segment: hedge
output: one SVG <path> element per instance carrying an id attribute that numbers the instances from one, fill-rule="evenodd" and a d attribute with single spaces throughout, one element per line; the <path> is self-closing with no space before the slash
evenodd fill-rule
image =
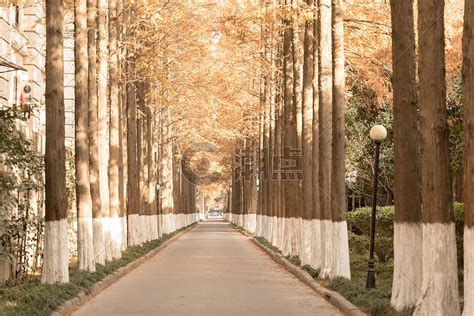
<path id="1" fill-rule="evenodd" d="M 376 235 L 375 252 L 378 258 L 381 262 L 385 262 L 393 258 L 394 206 L 377 207 L 376 220 Z M 351 233 L 349 239 L 350 248 L 352 252 L 361 254 L 368 251 L 372 211 L 371 207 L 364 207 L 355 210 L 347 214 L 347 220 Z M 456 230 L 456 236 L 458 259 L 458 263 L 461 267 L 463 263 L 463 239 L 464 217 L 464 204 L 460 203 L 454 203 L 453 208 L 454 218 Z"/>

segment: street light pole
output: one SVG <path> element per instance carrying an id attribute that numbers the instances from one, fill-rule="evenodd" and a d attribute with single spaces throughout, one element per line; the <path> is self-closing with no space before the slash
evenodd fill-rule
<path id="1" fill-rule="evenodd" d="M 374 170 L 374 178 L 372 200 L 372 208 L 370 242 L 370 255 L 368 265 L 368 269 L 366 285 L 367 289 L 375 289 L 375 267 L 374 252 L 375 238 L 376 216 L 377 199 L 379 166 L 380 146 L 382 142 L 387 136 L 387 132 L 385 128 L 381 125 L 375 125 L 370 132 L 370 138 L 374 141 L 375 145 Z"/>

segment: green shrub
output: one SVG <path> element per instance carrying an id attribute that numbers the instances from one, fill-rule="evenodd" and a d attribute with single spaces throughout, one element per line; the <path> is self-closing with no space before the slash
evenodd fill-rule
<path id="1" fill-rule="evenodd" d="M 393 232 L 394 210 L 394 206 L 377 207 L 376 224 L 376 235 L 375 252 L 380 261 L 384 262 L 393 258 Z M 363 248 L 368 249 L 371 221 L 371 207 L 363 207 L 347 214 L 347 222 L 353 233 L 349 235 L 349 244 L 351 251 L 360 254 L 364 253 Z M 464 204 L 456 202 L 453 206 L 453 210 L 456 234 L 456 238 L 458 261 L 459 267 L 463 266 L 463 240 L 464 218 Z M 363 238 L 367 235 L 367 239 Z"/>
<path id="2" fill-rule="evenodd" d="M 391 259 L 393 259 L 394 255 L 393 237 L 388 237 L 380 236 L 376 238 L 376 243 L 375 241 L 374 250 L 376 255 L 380 262 L 386 262 Z"/>
<path id="3" fill-rule="evenodd" d="M 368 253 L 370 242 L 369 244 L 369 239 L 367 236 L 363 235 L 357 235 L 353 233 L 349 232 L 348 236 L 349 238 L 349 248 L 351 252 L 351 253 L 360 254 L 364 254 Z"/>
<path id="4" fill-rule="evenodd" d="M 386 262 L 393 258 L 394 254 L 393 241 L 393 237 L 377 236 L 375 241 L 374 250 L 375 254 L 380 262 Z M 370 243 L 369 237 L 364 235 L 357 235 L 353 233 L 349 233 L 349 247 L 351 254 L 358 255 L 364 255 L 368 256 L 369 249 Z"/>
<path id="5" fill-rule="evenodd" d="M 320 269 L 319 268 L 317 269 L 312 268 L 310 265 L 305 265 L 301 268 L 310 274 L 312 278 L 317 279 L 320 273 Z"/>
<path id="6" fill-rule="evenodd" d="M 289 255 L 285 257 L 285 258 L 293 264 L 299 267 L 301 266 L 301 261 L 299 257 L 298 256 L 294 256 Z"/>
<path id="7" fill-rule="evenodd" d="M 365 281 L 365 278 L 358 280 L 350 280 L 339 277 L 334 279 L 330 283 L 330 287 L 338 292 L 351 302 L 358 306 L 364 311 L 374 316 L 383 315 L 400 315 L 390 306 L 390 287 L 379 284 L 375 290 L 366 290 L 364 285 Z"/>
<path id="8" fill-rule="evenodd" d="M 355 210 L 347 214 L 347 221 L 351 229 L 354 233 L 363 235 L 370 236 L 371 222 L 371 217 L 372 211 L 371 207 L 364 207 Z M 376 236 L 393 237 L 394 208 L 393 206 L 386 206 L 377 208 L 376 217 Z"/>

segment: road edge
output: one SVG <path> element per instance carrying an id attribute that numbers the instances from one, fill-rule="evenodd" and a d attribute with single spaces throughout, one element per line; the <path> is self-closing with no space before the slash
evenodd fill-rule
<path id="1" fill-rule="evenodd" d="M 196 222 L 162 243 L 161 245 L 126 265 L 118 269 L 93 285 L 89 288 L 82 291 L 73 298 L 60 305 L 51 315 L 55 316 L 66 315 L 70 315 L 80 307 L 116 282 L 123 277 L 150 259 L 160 252 L 170 244 L 175 241 L 184 234 L 195 228 L 200 222 Z"/>
<path id="2" fill-rule="evenodd" d="M 258 241 L 253 234 L 243 231 L 241 228 L 231 224 L 235 228 L 241 233 L 249 238 L 278 264 L 282 266 L 288 271 L 309 287 L 318 294 L 320 295 L 330 303 L 341 311 L 345 316 L 366 316 L 367 314 L 363 312 L 357 307 L 340 294 L 334 291 L 328 289 L 320 284 L 307 272 L 292 263 L 281 254 L 274 251 Z"/>

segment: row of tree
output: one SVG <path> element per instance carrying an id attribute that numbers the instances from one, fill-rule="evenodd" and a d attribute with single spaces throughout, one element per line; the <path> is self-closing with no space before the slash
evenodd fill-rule
<path id="1" fill-rule="evenodd" d="M 227 199 L 227 215 L 230 221 L 251 230 L 254 217 L 256 222 L 255 233 L 265 238 L 287 255 L 299 256 L 303 264 L 309 264 L 315 269 L 321 269 L 322 278 L 350 277 L 347 231 L 344 214 L 346 210 L 344 159 L 344 113 L 345 109 L 343 15 L 342 1 L 263 1 L 266 9 L 261 31 L 262 58 L 266 63 L 261 72 L 260 117 L 260 136 L 258 140 L 239 143 Z M 448 118 L 446 101 L 444 0 L 430 1 L 420 0 L 417 5 L 419 19 L 415 20 L 414 1 L 391 1 L 392 40 L 393 136 L 395 147 L 395 250 L 392 304 L 399 311 L 415 306 L 417 315 L 460 315 L 455 231 L 453 217 L 451 176 L 448 146 Z M 466 1 L 464 17 L 463 61 L 465 209 L 464 252 L 464 315 L 474 314 L 473 280 L 472 221 L 474 202 L 472 197 L 474 165 L 471 152 L 473 135 L 472 72 L 471 62 L 474 52 L 472 41 L 472 1 Z M 251 176 L 247 176 L 247 169 L 257 171 Z M 247 152 L 260 156 L 252 160 Z"/>
<path id="2" fill-rule="evenodd" d="M 270 241 L 282 251 L 284 255 L 300 256 L 303 264 L 311 264 L 314 268 L 321 269 L 321 276 L 327 278 L 339 276 L 350 278 L 347 226 L 345 219 L 346 203 L 344 173 L 345 168 L 344 155 L 344 50 L 342 1 L 322 1 L 318 3 L 294 1 L 266 2 L 267 9 L 262 27 L 262 57 L 269 66 L 262 70 L 261 97 L 260 136 L 257 142 L 243 144 L 234 171 L 228 203 L 233 221 L 247 228 L 256 211 L 256 233 Z M 247 193 L 255 190 L 256 174 L 249 178 L 248 170 L 258 167 L 259 196 Z M 258 199 L 258 207 L 249 208 L 251 198 Z M 254 151 L 258 152 L 259 158 L 248 157 Z M 250 167 L 248 161 L 254 161 Z"/>
<path id="3" fill-rule="evenodd" d="M 154 105 L 150 85 L 144 80 L 146 76 L 140 66 L 147 57 L 139 48 L 147 39 L 140 39 L 140 24 L 128 23 L 138 16 L 135 4 L 116 0 L 75 0 L 73 6 L 74 16 L 75 96 L 75 176 L 76 186 L 78 266 L 80 270 L 95 271 L 97 265 L 119 258 L 127 247 L 141 244 L 191 224 L 199 219 L 196 206 L 196 187 L 182 171 L 179 147 L 174 139 L 173 124 L 168 104 L 164 102 Z M 68 237 L 65 155 L 64 74 L 64 5 L 62 0 L 48 0 L 46 4 L 46 150 L 45 158 L 46 190 L 44 255 L 42 281 L 46 283 L 68 283 Z M 158 93 L 165 94 L 167 90 L 161 87 Z"/>

